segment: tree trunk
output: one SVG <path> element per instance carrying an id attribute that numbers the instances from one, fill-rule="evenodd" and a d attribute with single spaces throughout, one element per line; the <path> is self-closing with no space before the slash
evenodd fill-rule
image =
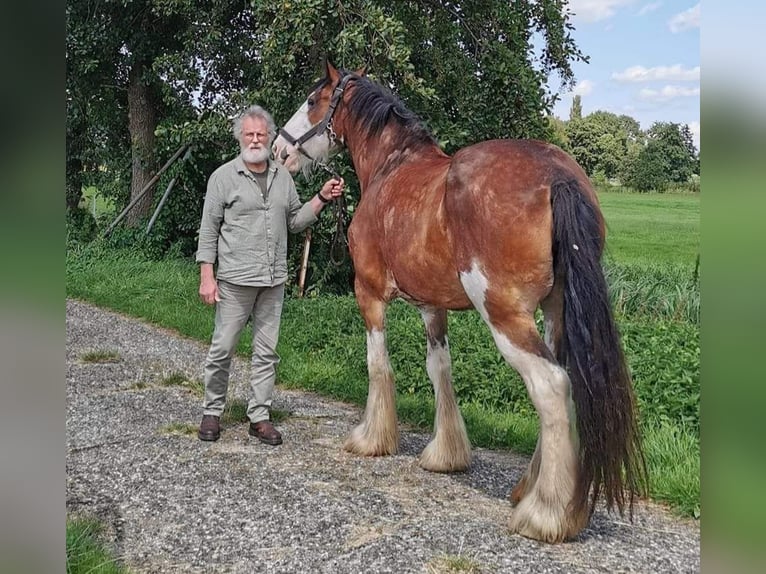
<path id="1" fill-rule="evenodd" d="M 132 166 L 131 191 L 131 201 L 138 196 L 154 175 L 155 161 L 155 138 L 156 118 L 155 101 L 153 97 L 152 87 L 143 77 L 146 70 L 146 64 L 138 63 L 130 70 L 128 92 L 129 131 L 131 138 Z M 133 227 L 151 211 L 155 190 L 151 190 L 142 198 L 126 216 L 126 225 Z"/>

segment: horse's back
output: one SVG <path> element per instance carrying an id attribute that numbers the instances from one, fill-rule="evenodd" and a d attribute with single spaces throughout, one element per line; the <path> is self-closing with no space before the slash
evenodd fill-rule
<path id="1" fill-rule="evenodd" d="M 448 193 L 451 199 L 459 200 L 466 194 L 474 201 L 489 192 L 488 198 L 502 203 L 515 202 L 527 203 L 544 187 L 549 188 L 554 182 L 574 179 L 584 188 L 592 190 L 587 175 L 574 159 L 555 145 L 537 140 L 487 140 L 459 150 L 453 157 L 447 179 Z M 595 194 L 589 193 L 590 199 L 595 200 Z"/>

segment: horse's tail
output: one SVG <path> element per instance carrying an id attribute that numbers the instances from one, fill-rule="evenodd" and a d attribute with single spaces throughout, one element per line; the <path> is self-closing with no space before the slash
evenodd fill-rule
<path id="1" fill-rule="evenodd" d="M 600 262 L 603 245 L 603 222 L 597 205 L 585 195 L 576 179 L 554 183 L 551 192 L 554 233 L 553 251 L 556 280 L 563 281 L 563 323 L 556 346 L 557 361 L 569 371 L 576 412 L 582 467 L 573 503 L 577 510 L 583 510 L 592 491 L 589 513 L 593 512 L 599 494 L 603 492 L 608 510 L 616 504 L 622 515 L 627 495 L 631 516 L 635 495 L 643 493 L 646 485 L 646 467 L 637 424 L 632 383 L 609 302 L 606 282 Z"/>

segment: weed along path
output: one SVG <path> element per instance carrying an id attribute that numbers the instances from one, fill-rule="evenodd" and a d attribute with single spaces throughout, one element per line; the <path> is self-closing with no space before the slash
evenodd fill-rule
<path id="1" fill-rule="evenodd" d="M 552 546 L 508 534 L 505 525 L 512 510 L 506 496 L 525 468 L 527 458 L 503 451 L 475 450 L 471 471 L 458 474 L 432 474 L 417 467 L 417 455 L 428 442 L 427 434 L 403 429 L 400 453 L 391 457 L 361 458 L 342 451 L 343 440 L 360 418 L 361 409 L 310 394 L 277 389 L 274 406 L 284 417 L 277 425 L 286 440 L 280 447 L 265 446 L 248 437 L 246 423 L 229 420 L 218 443 L 202 443 L 195 435 L 201 413 L 199 389 L 206 346 L 138 321 L 70 299 L 66 305 L 67 339 L 67 513 L 94 516 L 102 521 L 110 545 L 132 572 L 334 573 L 543 572 L 549 573 L 624 572 L 661 573 L 700 571 L 699 523 L 675 518 L 657 505 L 640 503 L 631 520 L 597 510 L 589 527 L 573 542 Z M 247 397 L 247 364 L 237 358 L 232 373 L 231 399 Z"/>

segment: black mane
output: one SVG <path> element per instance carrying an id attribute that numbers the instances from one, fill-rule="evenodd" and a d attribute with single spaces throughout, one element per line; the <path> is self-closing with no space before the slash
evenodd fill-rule
<path id="1" fill-rule="evenodd" d="M 387 89 L 365 77 L 360 77 L 354 80 L 354 90 L 351 97 L 347 102 L 348 110 L 360 129 L 370 136 L 378 136 L 390 122 L 395 121 L 403 128 L 403 136 L 406 142 L 439 146 L 430 131 L 415 113 L 410 110 L 394 95 Z"/>

